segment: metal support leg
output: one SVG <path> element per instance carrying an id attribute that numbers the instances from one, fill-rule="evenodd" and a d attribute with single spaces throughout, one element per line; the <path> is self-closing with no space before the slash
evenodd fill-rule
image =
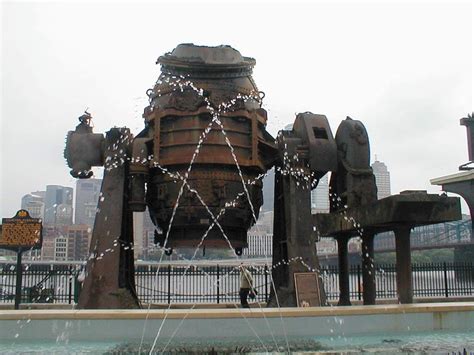
<path id="1" fill-rule="evenodd" d="M 376 298 L 375 272 L 374 261 L 374 233 L 367 233 L 362 236 L 362 260 L 363 268 L 362 266 L 363 284 L 363 301 L 364 305 L 374 305 Z"/>
<path id="2" fill-rule="evenodd" d="M 410 238 L 410 227 L 406 227 L 402 228 L 395 229 L 396 253 L 397 285 L 397 289 L 399 301 L 401 304 L 413 303 L 413 287 L 412 280 L 411 261 Z"/>
<path id="3" fill-rule="evenodd" d="M 337 238 L 338 248 L 339 276 L 339 283 L 340 295 L 338 305 L 341 306 L 346 306 L 351 305 L 350 299 L 349 274 L 348 246 L 349 236 L 340 236 Z"/>
<path id="4" fill-rule="evenodd" d="M 316 242 L 312 228 L 312 223 L 310 201 L 310 189 L 300 186 L 294 177 L 276 173 L 275 180 L 275 198 L 273 250 L 273 265 L 277 265 L 272 272 L 276 293 L 273 288 L 270 297 L 269 306 L 278 306 L 292 307 L 297 305 L 294 274 L 315 271 L 319 278 L 319 261 L 316 248 Z M 326 302 L 323 283 L 319 280 L 319 302 L 324 306 Z"/>
<path id="5" fill-rule="evenodd" d="M 127 129 L 114 128 L 107 132 L 106 141 L 108 146 L 104 176 L 101 189 L 101 197 L 99 201 L 90 248 L 91 255 L 86 267 L 86 275 L 78 304 L 78 309 L 104 309 L 139 308 L 139 302 L 135 291 L 134 272 L 134 263 L 132 246 L 133 238 L 133 223 L 132 214 L 128 206 L 128 186 L 127 182 L 128 166 L 126 160 L 120 155 L 127 151 L 127 140 L 123 138 L 130 133 Z"/>

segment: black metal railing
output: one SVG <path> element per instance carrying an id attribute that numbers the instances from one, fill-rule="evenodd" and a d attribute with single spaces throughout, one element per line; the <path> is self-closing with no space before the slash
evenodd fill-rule
<path id="1" fill-rule="evenodd" d="M 138 296 L 143 303 L 158 303 L 162 304 L 179 303 L 239 303 L 239 288 L 240 280 L 238 267 L 227 265 L 195 266 L 188 267 L 180 265 L 138 265 L 136 269 L 135 277 Z M 77 279 L 82 265 L 55 265 L 32 264 L 23 266 L 22 303 L 77 303 L 81 283 Z M 474 263 L 426 263 L 412 265 L 414 297 L 449 297 L 474 296 Z M 381 299 L 397 298 L 396 279 L 396 268 L 394 264 L 376 265 L 376 298 Z M 3 263 L 0 267 L 0 303 L 14 303 L 16 265 Z M 269 299 L 271 287 L 271 267 L 264 265 L 250 268 L 258 294 L 256 300 L 264 302 Z M 321 276 L 328 300 L 337 300 L 339 296 L 338 268 L 334 266 L 321 267 Z M 361 300 L 363 292 L 362 273 L 362 265 L 350 265 L 350 297 L 354 300 Z"/>
<path id="2" fill-rule="evenodd" d="M 33 264 L 31 265 L 23 265 L 22 291 L 21 300 L 22 303 L 72 303 L 76 300 L 74 298 L 78 288 L 77 285 L 78 267 L 74 265 L 55 265 Z M 13 303 L 15 297 L 16 265 L 12 264 L 0 264 L 0 303 Z"/>
<path id="3" fill-rule="evenodd" d="M 474 263 L 444 263 L 425 263 L 412 265 L 412 279 L 413 283 L 414 297 L 449 297 L 474 296 Z M 382 264 L 376 266 L 375 278 L 376 282 L 376 298 L 381 299 L 397 298 L 396 273 L 396 264 Z M 326 294 L 329 300 L 335 300 L 339 298 L 338 266 L 322 267 L 321 272 L 324 282 Z M 362 269 L 361 265 L 351 265 L 349 277 L 350 285 L 350 298 L 356 300 L 361 300 L 363 292 L 362 273 Z"/>
<path id="4" fill-rule="evenodd" d="M 137 267 L 135 277 L 138 296 L 143 303 L 193 303 L 197 302 L 214 303 L 233 303 L 239 301 L 239 295 L 240 279 L 238 267 L 222 265 L 192 267 L 169 265 L 159 267 L 150 265 Z M 267 265 L 251 268 L 254 281 L 254 286 L 257 291 L 257 300 L 263 302 L 269 299 L 269 271 Z"/>

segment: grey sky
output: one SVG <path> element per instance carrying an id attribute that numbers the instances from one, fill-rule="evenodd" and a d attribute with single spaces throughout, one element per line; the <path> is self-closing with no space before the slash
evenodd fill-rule
<path id="1" fill-rule="evenodd" d="M 265 107 L 269 113 L 269 130 L 274 134 L 294 119 L 296 112 L 310 111 L 327 115 L 334 134 L 340 121 L 348 115 L 364 122 L 371 139 L 372 160 L 375 153 L 391 172 L 393 194 L 406 189 L 424 189 L 435 192 L 440 188 L 430 186 L 429 179 L 456 172 L 458 166 L 468 160 L 465 128 L 459 125 L 459 119 L 472 111 L 472 5 L 468 3 L 450 4 L 390 4 L 256 3 L 250 2 L 221 4 L 151 3 L 7 3 L 2 3 L 1 80 L 1 200 L 0 217 L 10 217 L 19 208 L 22 195 L 52 184 L 75 185 L 62 156 L 65 134 L 76 126 L 78 116 L 88 107 L 94 117 L 95 132 L 103 132 L 114 126 L 128 126 L 136 134 L 143 127 L 141 114 L 146 102 L 145 92 L 160 74 L 155 58 L 184 42 L 209 45 L 230 44 L 244 55 L 257 58 L 254 77 L 260 90 L 266 92 Z"/>

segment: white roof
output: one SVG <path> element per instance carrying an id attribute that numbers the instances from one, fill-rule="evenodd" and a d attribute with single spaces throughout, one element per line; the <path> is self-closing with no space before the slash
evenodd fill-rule
<path id="1" fill-rule="evenodd" d="M 463 171 L 453 174 L 437 178 L 431 179 L 430 182 L 433 185 L 443 185 L 451 183 L 461 182 L 463 181 L 474 180 L 474 170 L 466 170 L 468 171 Z"/>

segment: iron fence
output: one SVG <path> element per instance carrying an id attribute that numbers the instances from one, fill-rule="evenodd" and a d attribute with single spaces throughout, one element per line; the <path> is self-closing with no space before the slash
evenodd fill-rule
<path id="1" fill-rule="evenodd" d="M 474 296 L 474 264 L 470 262 L 460 263 L 445 263 L 425 263 L 412 265 L 412 277 L 414 297 L 449 297 Z M 381 299 L 397 298 L 396 271 L 396 264 L 379 264 L 375 268 L 376 298 Z M 321 268 L 321 274 L 325 287 L 326 295 L 329 300 L 336 300 L 339 296 L 339 286 L 338 267 L 335 266 Z M 361 300 L 363 292 L 362 273 L 362 265 L 351 265 L 349 270 L 350 296 L 352 300 Z"/>
<path id="2" fill-rule="evenodd" d="M 160 267 L 151 265 L 145 267 L 141 266 L 136 269 L 135 277 L 137 293 L 141 301 L 147 303 L 193 303 L 197 302 L 214 303 L 232 303 L 239 302 L 240 274 L 237 266 L 220 265 L 193 267 L 168 265 Z M 267 266 L 250 268 L 254 282 L 254 287 L 257 291 L 256 300 L 264 302 L 269 298 L 269 271 Z"/>
<path id="3" fill-rule="evenodd" d="M 22 270 L 22 286 L 21 303 L 73 303 L 78 290 L 77 283 L 77 279 L 79 267 L 75 265 L 55 265 L 34 264 L 30 265 L 23 265 Z M 15 296 L 16 268 L 16 264 L 0 264 L 0 303 L 14 303 Z"/>
<path id="4" fill-rule="evenodd" d="M 166 304 L 175 303 L 239 303 L 239 288 L 240 280 L 238 267 L 226 265 L 198 266 L 165 265 L 138 265 L 136 269 L 135 278 L 138 297 L 142 302 Z M 76 303 L 80 290 L 78 278 L 82 265 L 55 265 L 31 264 L 23 266 L 22 303 Z M 428 263 L 412 265 L 414 297 L 454 297 L 474 295 L 474 265 L 470 263 Z M 396 277 L 396 266 L 392 264 L 376 265 L 376 298 L 381 299 L 397 298 Z M 14 303 L 16 271 L 16 265 L 3 263 L 0 267 L 0 303 Z M 254 281 L 254 286 L 258 292 L 256 300 L 263 302 L 268 300 L 271 289 L 271 267 L 265 265 L 250 268 Z M 328 300 L 337 300 L 339 296 L 339 285 L 338 268 L 333 266 L 321 267 L 321 276 Z M 363 289 L 361 265 L 351 265 L 350 270 L 350 297 L 354 300 L 362 300 Z"/>

